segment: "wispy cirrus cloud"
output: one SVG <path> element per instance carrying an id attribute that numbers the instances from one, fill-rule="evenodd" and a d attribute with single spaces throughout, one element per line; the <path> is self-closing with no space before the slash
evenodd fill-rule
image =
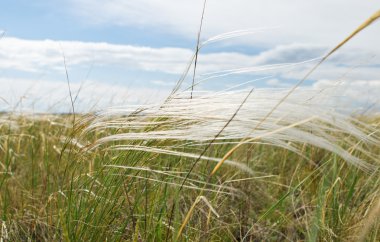
<path id="1" fill-rule="evenodd" d="M 291 1 L 273 0 L 264 1 L 254 0 L 238 0 L 234 1 L 222 0 L 208 0 L 206 14 L 204 21 L 203 36 L 208 37 L 225 32 L 243 29 L 279 26 L 279 28 L 250 38 L 246 37 L 241 39 L 240 43 L 249 45 L 272 46 L 283 44 L 299 43 L 318 44 L 330 47 L 336 44 L 351 32 L 376 10 L 371 0 L 358 1 L 352 0 L 321 1 L 317 0 L 304 1 L 300 0 Z M 151 29 L 159 29 L 160 31 L 195 39 L 197 34 L 202 8 L 203 0 L 187 1 L 166 0 L 168 1 L 150 0 L 133 1 L 117 0 L 106 1 L 96 0 L 69 0 L 70 11 L 89 24 L 94 24 L 130 26 Z M 352 41 L 352 45 L 368 48 L 376 47 L 376 43 L 380 41 L 380 37 L 377 33 L 380 26 L 373 26 L 354 41 Z"/>

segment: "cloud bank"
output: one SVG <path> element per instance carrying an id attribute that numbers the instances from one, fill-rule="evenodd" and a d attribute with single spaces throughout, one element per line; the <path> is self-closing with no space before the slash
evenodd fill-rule
<path id="1" fill-rule="evenodd" d="M 180 48 L 161 48 L 103 43 L 74 41 L 29 40 L 7 37 L 0 40 L 0 82 L 2 86 L 0 90 L 0 110 L 19 108 L 21 104 L 28 109 L 41 111 L 45 110 L 57 112 L 68 111 L 70 106 L 63 59 L 64 55 L 68 70 L 70 75 L 79 73 L 83 74 L 81 78 L 73 78 L 72 87 L 75 92 L 85 82 L 78 99 L 78 110 L 90 110 L 94 105 L 98 108 L 103 108 L 111 105 L 133 103 L 156 102 L 163 99 L 169 92 L 183 72 L 193 53 L 192 49 Z M 209 89 L 220 90 L 252 80 L 258 79 L 262 81 L 251 82 L 248 86 L 261 87 L 289 87 L 302 77 L 317 61 L 308 61 L 322 56 L 328 48 L 322 45 L 290 44 L 279 45 L 256 54 L 245 54 L 234 52 L 214 52 L 200 53 L 196 82 L 207 79 L 205 86 L 197 87 L 197 90 Z M 380 90 L 378 83 L 380 62 L 379 53 L 375 50 L 370 52 L 365 49 L 352 47 L 336 54 L 313 74 L 306 84 L 318 88 L 324 88 L 328 85 L 335 86 L 339 83 L 345 83 L 345 94 L 349 98 L 357 98 L 362 92 L 361 104 L 370 104 L 378 100 L 376 92 Z M 112 79 L 116 65 L 124 72 L 116 74 L 126 79 L 143 78 L 138 85 L 128 82 L 115 84 Z M 95 71 L 99 70 L 95 78 L 89 77 L 90 81 L 83 77 L 88 68 L 93 65 Z M 190 85 L 191 79 L 185 85 Z M 168 78 L 159 78 L 160 75 Z M 241 88 L 247 88 L 244 84 Z M 266 76 L 269 78 L 259 79 Z"/>
<path id="2" fill-rule="evenodd" d="M 15 70 L 29 72 L 37 72 L 48 69 L 64 72 L 63 55 L 66 59 L 68 67 L 93 64 L 100 66 L 119 66 L 129 70 L 135 70 L 151 72 L 159 72 L 178 75 L 182 74 L 193 53 L 192 49 L 180 48 L 156 48 L 128 45 L 120 45 L 104 43 L 73 41 L 30 40 L 8 37 L 0 40 L 0 70 Z M 231 52 L 200 53 L 199 60 L 199 69 L 200 73 L 223 71 L 231 69 L 254 67 L 275 64 L 297 63 L 320 57 L 329 49 L 325 46 L 320 45 L 290 44 L 276 46 L 268 50 L 264 50 L 257 55 L 253 55 Z M 379 57 L 380 51 L 375 50 L 369 51 L 357 48 L 352 48 L 332 56 L 330 63 L 336 68 L 343 65 L 351 66 L 360 65 L 370 68 L 379 63 Z"/>
<path id="3" fill-rule="evenodd" d="M 61 113 L 67 113 L 72 111 L 71 106 L 71 102 L 69 88 L 67 82 L 46 80 L 20 79 L 12 79 L 0 78 L 0 82 L 2 86 L 0 90 L 0 111 L 10 111 L 40 113 L 48 112 Z M 71 83 L 70 87 L 75 104 L 75 112 L 89 112 L 98 110 L 113 106 L 136 105 L 148 104 L 162 102 L 169 94 L 167 90 L 148 87 L 135 87 L 131 88 L 124 86 L 104 83 L 90 80 L 83 83 Z"/>

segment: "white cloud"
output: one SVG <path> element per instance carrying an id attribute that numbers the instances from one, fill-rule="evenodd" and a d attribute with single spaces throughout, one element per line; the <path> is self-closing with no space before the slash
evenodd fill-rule
<path id="1" fill-rule="evenodd" d="M 180 75 L 184 70 L 193 52 L 185 48 L 156 48 L 127 45 L 118 45 L 106 43 L 71 41 L 36 40 L 27 40 L 9 37 L 0 40 L 0 69 L 33 72 L 40 72 L 48 70 L 64 72 L 63 57 L 64 53 L 68 67 L 75 67 L 92 64 L 104 66 L 118 66 L 129 70 L 146 72 L 151 71 Z M 300 62 L 321 56 L 327 48 L 320 45 L 291 44 L 278 46 L 255 55 L 251 55 L 233 52 L 201 53 L 199 57 L 199 73 L 222 71 L 239 68 L 256 67 L 262 65 Z M 343 65 L 374 64 L 380 64 L 380 51 L 373 50 L 371 52 L 356 48 L 350 48 L 333 56 L 330 61 L 332 72 L 337 72 L 335 68 L 348 69 Z M 373 75 L 378 75 L 378 68 L 367 66 L 366 72 L 361 73 L 361 79 L 374 79 Z M 311 67 L 302 65 L 303 69 Z M 301 68 L 296 72 L 303 73 Z M 327 75 L 320 78 L 329 78 Z"/>
<path id="2" fill-rule="evenodd" d="M 0 111 L 21 111 L 44 112 L 71 112 L 71 104 L 68 85 L 67 82 L 47 80 L 19 79 L 14 79 L 0 78 L 1 87 L 0 92 Z M 169 94 L 168 90 L 149 87 L 128 87 L 107 83 L 109 84 L 96 81 L 88 81 L 82 84 L 78 83 L 70 84 L 73 98 L 77 97 L 75 104 L 76 112 L 85 112 L 97 110 L 116 105 L 129 105 L 160 102 Z"/>
<path id="3" fill-rule="evenodd" d="M 86 64 L 120 66 L 130 70 L 149 71 L 155 71 L 172 74 L 182 74 L 194 51 L 184 48 L 156 48 L 127 45 L 120 45 L 105 43 L 84 42 L 76 41 L 31 40 L 27 40 L 9 37 L 3 39 L 0 43 L 0 68 L 32 72 L 38 72 L 45 69 L 64 72 L 63 57 L 64 53 L 68 67 Z M 233 52 L 229 53 L 219 53 L 201 54 L 199 58 L 200 63 L 199 68 L 204 72 L 209 72 L 241 67 L 243 62 L 246 65 L 253 65 L 257 62 L 253 56 Z"/>
<path id="4" fill-rule="evenodd" d="M 300 62 L 318 57 L 320 57 L 327 52 L 326 46 L 301 44 L 290 44 L 288 45 L 279 45 L 266 51 L 261 52 L 256 58 L 258 63 L 263 64 L 284 63 L 289 62 Z"/>
<path id="5" fill-rule="evenodd" d="M 174 87 L 176 83 L 174 82 L 167 81 L 161 80 L 153 80 L 149 82 L 151 83 L 158 86 L 170 87 Z"/>
<path id="6" fill-rule="evenodd" d="M 33 108 L 37 110 L 49 110 L 50 106 L 54 110 L 63 110 L 68 111 L 70 106 L 67 85 L 65 81 L 62 51 L 64 52 L 70 72 L 81 66 L 93 64 L 102 66 L 102 71 L 109 74 L 113 72 L 112 67 L 118 66 L 127 71 L 134 71 L 142 76 L 151 71 L 162 73 L 180 75 L 185 68 L 192 54 L 191 50 L 183 48 L 154 48 L 137 46 L 73 41 L 27 40 L 6 37 L 0 41 L 0 70 L 2 74 L 0 78 L 0 109 L 15 107 L 21 98 L 24 107 Z M 234 77 L 230 79 L 225 74 L 231 73 L 232 75 L 261 70 L 260 74 L 274 75 L 266 84 L 270 86 L 283 87 L 287 84 L 292 85 L 294 81 L 302 78 L 315 62 L 277 67 L 269 66 L 259 67 L 265 65 L 298 62 L 321 56 L 327 48 L 320 45 L 291 44 L 278 46 L 254 55 L 231 52 L 223 52 L 200 54 L 198 74 L 214 72 L 214 76 L 221 76 L 215 79 L 219 90 L 237 84 Z M 341 80 L 349 83 L 348 88 L 345 94 L 350 98 L 360 95 L 375 97 L 380 90 L 379 86 L 375 80 L 379 79 L 380 53 L 375 50 L 371 52 L 361 49 L 351 47 L 336 54 L 319 68 L 312 76 L 312 80 L 320 80 L 324 79 L 337 81 Z M 99 102 L 99 108 L 119 103 L 143 103 L 147 98 L 164 97 L 155 92 L 167 93 L 174 84 L 172 80 L 167 80 L 157 76 L 145 78 L 146 82 L 142 84 L 145 88 L 133 86 L 129 87 L 112 85 L 112 80 L 95 77 L 96 81 L 91 81 L 83 88 L 78 104 L 78 110 L 88 110 L 94 103 Z M 78 82 L 72 82 L 73 91 L 79 88 Z M 253 78 L 244 76 L 237 82 L 243 82 Z M 42 75 L 48 71 L 52 73 L 50 77 Z M 19 71 L 26 71 L 21 80 Z M 315 84 L 318 89 L 323 82 L 319 81 Z M 262 86 L 262 83 L 255 82 L 254 85 Z M 113 96 L 115 102 L 109 102 Z M 10 103 L 6 105 L 3 99 Z M 206 76 L 201 75 L 197 80 Z M 35 76 L 40 76 L 41 81 Z"/>
<path id="7" fill-rule="evenodd" d="M 319 44 L 324 46 L 333 47 L 356 28 L 376 10 L 372 0 L 337 0 L 333 1 L 323 0 L 295 0 L 291 1 L 275 0 L 260 1 L 256 0 L 208 0 L 202 35 L 208 37 L 225 32 L 241 29 L 279 26 L 279 29 L 267 31 L 268 33 L 256 35 L 252 38 L 244 37 L 243 41 L 248 44 L 271 46 L 281 44 L 300 43 Z M 95 0 L 68 0 L 73 12 L 90 24 L 112 24 L 145 28 L 157 28 L 164 32 L 168 32 L 194 39 L 198 29 L 203 2 L 203 0 L 185 0 L 181 1 L 175 0 L 142 0 L 138 1 L 126 0 L 111 0 L 107 1 Z M 380 26 L 376 24 L 351 43 L 368 49 L 375 48 L 380 41 L 380 35 L 377 34 Z"/>
<path id="8" fill-rule="evenodd" d="M 315 90 L 320 90 L 328 95 L 337 97 L 334 104 L 336 107 L 351 109 L 356 106 L 364 109 L 371 108 L 379 111 L 380 107 L 380 98 L 379 94 L 380 90 L 380 80 L 356 80 L 342 81 L 330 80 L 322 79 L 315 82 L 312 86 Z"/>
<path id="9" fill-rule="evenodd" d="M 63 70 L 63 52 L 66 57 L 67 64 L 72 66 L 82 64 L 88 64 L 93 62 L 99 65 L 119 65 L 128 68 L 150 71 L 160 71 L 170 73 L 178 73 L 182 71 L 185 64 L 192 54 L 191 50 L 175 48 L 154 48 L 124 45 L 117 45 L 105 43 L 97 43 L 74 41 L 33 40 L 27 40 L 15 38 L 4 38 L 0 43 L 0 65 L 2 69 L 14 69 L 28 71 L 39 71 L 44 68 L 51 68 L 59 70 Z"/>
<path id="10" fill-rule="evenodd" d="M 19 79 L 12 79 L 0 78 L 0 82 L 2 86 L 0 90 L 0 111 L 21 111 L 44 112 L 71 112 L 71 105 L 68 86 L 66 82 L 43 80 Z M 155 103 L 163 101 L 169 93 L 169 89 L 159 89 L 152 87 L 146 87 L 140 88 L 134 87 L 128 88 L 128 87 L 94 81 L 89 81 L 83 84 L 73 83 L 70 85 L 74 99 L 78 93 L 75 105 L 76 112 L 87 112 L 102 109 L 113 106 Z M 339 109 L 346 109 L 350 112 L 359 108 L 365 109 L 369 107 L 376 110 L 380 110 L 380 98 L 378 94 L 380 89 L 380 80 L 365 80 L 343 81 L 328 80 L 324 79 L 315 82 L 311 88 L 317 90 L 319 95 L 326 95 L 326 100 L 334 100 L 334 104 L 328 104 Z M 288 88 L 292 86 L 277 79 L 269 79 L 268 84 L 274 87 Z M 307 86 L 306 89 L 301 88 L 296 91 L 301 92 L 311 89 Z"/>
<path id="11" fill-rule="evenodd" d="M 283 82 L 277 79 L 273 78 L 274 79 L 268 79 L 270 80 L 266 81 L 266 84 L 271 87 L 277 87 L 284 88 L 291 87 L 292 85 L 288 83 Z"/>

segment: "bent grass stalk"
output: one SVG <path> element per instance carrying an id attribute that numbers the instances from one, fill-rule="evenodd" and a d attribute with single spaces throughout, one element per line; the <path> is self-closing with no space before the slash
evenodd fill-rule
<path id="1" fill-rule="evenodd" d="M 302 84 L 324 61 L 349 41 L 356 35 L 364 29 L 371 25 L 375 21 L 380 18 L 380 10 L 378 10 L 364 22 L 346 38 L 335 47 L 322 58 L 304 77 L 295 85 L 293 87 L 268 113 L 255 127 L 252 132 L 259 128 L 262 123 L 266 121 L 279 106 Z M 241 141 L 242 142 L 231 149 L 231 150 L 227 152 L 225 156 L 222 158 L 220 162 L 221 164 L 216 166 L 216 169 L 227 159 L 237 150 L 237 148 L 249 140 L 250 139 L 246 138 Z M 215 172 L 214 170 L 213 173 Z"/>

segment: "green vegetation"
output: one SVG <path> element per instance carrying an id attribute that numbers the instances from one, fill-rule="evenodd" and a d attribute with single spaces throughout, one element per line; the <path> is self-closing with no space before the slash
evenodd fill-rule
<path id="1" fill-rule="evenodd" d="M 4 114 L 0 119 L 0 237 L 3 241 L 174 241 L 178 236 L 179 241 L 285 241 L 356 241 L 361 238 L 370 241 L 380 241 L 380 228 L 378 218 L 380 214 L 380 177 L 377 172 L 369 174 L 349 164 L 336 155 L 307 144 L 301 144 L 301 154 L 264 144 L 242 145 L 232 156 L 233 160 L 245 164 L 252 169 L 253 174 L 249 174 L 236 168 L 223 165 L 213 177 L 209 175 L 215 166 L 216 162 L 202 161 L 197 163 L 192 172 L 188 173 L 196 159 L 138 150 L 116 150 L 110 148 L 122 141 L 114 141 L 102 146 L 94 146 L 95 140 L 116 133 L 111 129 L 83 133 L 88 124 L 82 117 L 76 117 L 76 126 L 72 126 L 72 116 L 57 115 L 43 116 L 8 116 Z M 183 141 L 134 141 L 127 143 L 136 146 L 143 144 L 150 147 L 184 144 L 183 151 L 188 151 L 190 144 Z M 204 156 L 221 158 L 235 145 L 226 143 L 209 147 Z M 376 158 L 380 153 L 379 145 L 367 148 Z M 379 120 L 366 121 L 375 127 L 379 126 Z M 359 144 L 350 152 L 354 154 L 365 144 Z M 335 133 L 335 137 L 343 141 L 343 134 Z M 187 175 L 183 189 L 179 188 Z M 185 230 L 179 234 L 182 224 Z M 206 141 L 200 150 L 208 145 Z M 150 129 L 160 129 L 155 126 Z"/>
<path id="2" fill-rule="evenodd" d="M 29 115 L 1 114 L 0 122 L 0 241 L 380 241 L 380 179 L 378 167 L 380 154 L 379 118 L 362 121 L 341 113 L 329 111 L 327 100 L 311 92 L 297 92 L 297 88 L 331 55 L 358 33 L 380 17 L 378 11 L 325 56 L 291 89 L 283 91 L 255 90 L 255 99 L 240 92 L 226 92 L 198 97 L 193 94 L 193 87 L 189 98 L 175 92 L 160 106 L 145 107 L 137 110 L 112 110 L 87 116 L 59 115 Z M 196 64 L 200 38 L 193 60 Z M 179 90 L 181 79 L 174 91 Z M 74 102 L 70 92 L 74 111 Z"/>

